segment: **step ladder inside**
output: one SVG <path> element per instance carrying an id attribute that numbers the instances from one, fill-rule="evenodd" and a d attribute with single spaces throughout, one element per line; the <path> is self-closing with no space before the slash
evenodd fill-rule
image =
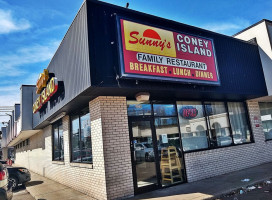
<path id="1" fill-rule="evenodd" d="M 162 182 L 171 182 L 171 184 L 183 181 L 183 178 L 181 170 L 182 170 L 181 164 L 180 161 L 176 147 L 172 146 L 169 146 L 171 147 L 161 149 L 161 162 L 160 164 L 161 166 Z"/>

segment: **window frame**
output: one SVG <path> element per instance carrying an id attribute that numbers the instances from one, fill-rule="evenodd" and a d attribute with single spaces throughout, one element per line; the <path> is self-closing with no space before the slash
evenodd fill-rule
<path id="1" fill-rule="evenodd" d="M 263 133 L 265 140 L 264 139 L 265 142 L 272 141 L 272 137 L 271 139 L 266 139 L 264 130 L 263 129 Z M 267 103 L 272 103 L 270 102 L 258 102 L 259 108 L 260 111 L 260 104 Z M 263 122 L 260 118 L 260 122 L 262 123 L 262 127 L 264 127 Z M 262 116 L 261 113 L 260 116 Z M 271 114 L 272 116 L 272 113 Z"/>
<path id="2" fill-rule="evenodd" d="M 59 150 L 61 150 L 60 143 L 60 139 L 59 134 L 60 126 L 62 126 L 62 132 L 63 130 L 63 124 L 62 119 L 61 119 L 57 121 L 52 124 L 52 161 L 55 161 L 64 162 L 64 155 L 62 160 L 61 158 L 60 160 L 60 156 L 59 159 L 55 159 L 54 144 L 55 146 L 54 137 L 54 133 L 55 135 L 54 130 L 55 126 L 57 126 L 58 132 L 58 146 Z M 63 148 L 63 152 L 64 154 L 64 150 Z"/>
<path id="3" fill-rule="evenodd" d="M 188 151 L 182 151 L 185 153 L 191 153 L 195 152 L 211 150 L 216 149 L 225 148 L 242 145 L 248 144 L 255 143 L 254 136 L 253 138 L 251 123 L 250 121 L 248 109 L 246 105 L 246 102 L 242 101 L 223 101 L 207 100 L 203 100 L 205 101 L 201 101 L 204 111 L 204 116 L 206 121 L 207 127 L 206 134 L 208 141 L 208 148 L 199 149 Z M 220 102 L 224 103 L 225 108 L 227 112 L 227 115 L 230 127 L 230 135 L 232 139 L 232 143 L 229 145 L 225 146 L 221 146 L 211 147 L 210 144 L 211 144 L 210 141 L 209 133 L 210 127 L 208 116 L 206 112 L 205 106 L 205 102 Z M 229 110 L 227 104 L 229 102 L 237 102 L 242 103 L 245 110 L 247 124 L 248 124 L 250 135 L 250 142 L 246 142 L 239 144 L 234 144 L 233 134 L 232 127 L 229 116 Z M 183 100 L 179 100 L 177 101 L 181 101 Z M 188 101 L 190 101 L 189 99 Z"/>
<path id="4" fill-rule="evenodd" d="M 153 100 L 155 101 L 150 100 L 149 103 L 151 106 L 151 115 L 143 116 L 129 116 L 127 117 L 138 118 L 142 117 L 147 118 L 153 118 L 153 122 L 155 126 L 155 118 L 162 117 L 177 117 L 178 122 L 179 134 L 182 152 L 185 153 L 190 153 L 204 151 L 230 147 L 255 143 L 254 136 L 253 138 L 252 126 L 249 115 L 248 108 L 245 101 L 229 101 L 211 100 L 207 99 L 201 100 L 176 99 L 173 101 L 165 101 Z M 180 128 L 180 123 L 178 111 L 177 106 L 177 102 L 179 101 L 196 101 L 201 102 L 207 128 L 206 133 L 207 140 L 208 144 L 208 148 L 198 149 L 188 151 L 184 151 L 183 149 L 181 133 Z M 230 135 L 232 142 L 230 145 L 222 146 L 211 147 L 210 137 L 209 135 L 210 127 L 207 113 L 206 112 L 205 106 L 205 102 L 222 102 L 226 110 L 227 114 L 227 119 L 229 123 Z M 237 102 L 242 103 L 243 106 L 245 110 L 246 120 L 249 129 L 250 135 L 250 142 L 246 142 L 238 144 L 234 144 L 233 132 L 231 122 L 229 116 L 229 109 L 227 103 L 230 102 Z M 153 105 L 155 104 L 174 104 L 176 108 L 176 115 L 166 116 L 154 115 L 154 110 Z M 129 99 L 126 101 L 134 101 Z"/>
<path id="5" fill-rule="evenodd" d="M 69 146 L 70 156 L 70 163 L 90 164 L 93 164 L 93 151 L 91 155 L 92 157 L 92 161 L 90 162 L 82 162 L 82 145 L 80 142 L 80 152 L 81 162 L 77 162 L 73 161 L 73 149 L 72 145 L 73 139 L 72 134 L 72 118 L 75 117 L 77 117 L 74 119 L 78 119 L 79 125 L 79 138 L 81 142 L 81 117 L 87 114 L 89 114 L 89 118 L 90 116 L 89 107 L 87 107 L 81 110 L 81 111 L 76 113 L 72 113 L 69 117 L 70 125 L 69 130 L 70 128 L 69 135 L 69 140 L 70 148 Z M 91 150 L 93 150 L 92 147 L 91 145 Z"/>
<path id="6" fill-rule="evenodd" d="M 228 108 L 227 103 L 226 101 L 202 101 L 202 105 L 204 110 L 204 115 L 206 122 L 207 126 L 206 135 L 208 139 L 208 149 L 215 149 L 223 147 L 227 147 L 232 146 L 233 143 L 234 145 L 234 141 L 232 131 L 231 123 L 230 121 Z M 229 137 L 230 135 L 232 142 L 230 145 L 220 146 L 211 146 L 211 141 L 210 134 L 209 134 L 212 130 L 211 122 L 210 119 L 210 115 L 207 114 L 206 109 L 206 105 L 208 105 L 204 103 L 209 102 L 223 103 L 224 108 L 227 113 L 227 120 L 229 124 L 229 129 L 230 133 Z"/>

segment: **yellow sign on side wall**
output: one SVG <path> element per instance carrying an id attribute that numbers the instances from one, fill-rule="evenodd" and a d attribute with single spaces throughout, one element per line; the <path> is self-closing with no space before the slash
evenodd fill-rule
<path id="1" fill-rule="evenodd" d="M 47 82 L 49 78 L 49 74 L 47 69 L 44 69 L 43 74 L 42 72 L 39 76 L 39 79 L 37 80 L 36 87 L 37 88 L 36 93 L 39 94 L 40 94 L 43 88 L 46 87 Z"/>

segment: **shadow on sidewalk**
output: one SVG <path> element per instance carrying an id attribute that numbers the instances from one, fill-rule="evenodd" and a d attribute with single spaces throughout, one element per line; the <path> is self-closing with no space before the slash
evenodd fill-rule
<path id="1" fill-rule="evenodd" d="M 27 183 L 28 188 L 29 187 L 41 184 L 44 182 L 42 181 L 31 181 Z"/>

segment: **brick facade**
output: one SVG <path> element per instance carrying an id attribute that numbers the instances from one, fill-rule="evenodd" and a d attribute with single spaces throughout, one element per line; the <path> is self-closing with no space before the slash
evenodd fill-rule
<path id="1" fill-rule="evenodd" d="M 86 164 L 70 163 L 70 154 L 69 131 L 70 123 L 69 116 L 65 116 L 62 120 L 63 122 L 64 156 L 64 162 L 56 161 L 52 161 L 52 125 L 45 128 L 40 132 L 30 138 L 29 145 L 17 150 L 16 155 L 16 164 L 21 166 L 25 166 L 32 171 L 63 184 L 66 185 L 97 199 L 107 199 L 106 191 L 105 176 L 105 171 L 102 163 L 97 163 L 95 159 L 93 164 Z M 103 154 L 101 159 L 100 152 L 102 147 L 99 148 L 93 148 L 93 154 L 94 158 L 99 157 L 99 159 L 103 160 Z M 96 137 L 95 132 L 92 136 L 92 140 L 93 144 L 100 142 L 100 139 Z"/>
<path id="2" fill-rule="evenodd" d="M 126 97 L 101 96 L 89 102 L 89 107 L 91 115 L 92 146 L 93 152 L 93 164 L 79 164 L 70 162 L 70 146 L 69 148 L 70 122 L 68 115 L 63 118 L 64 156 L 64 162 L 60 162 L 52 161 L 52 127 L 48 126 L 38 133 L 30 138 L 30 145 L 17 149 L 16 158 L 16 164 L 24 166 L 37 173 L 57 181 L 98 199 L 118 199 L 128 197 L 134 195 L 132 172 L 127 111 Z M 211 150 L 188 153 L 184 154 L 188 182 L 192 182 L 198 180 L 214 176 L 219 175 L 272 161 L 272 141 L 265 141 L 261 120 L 258 102 L 254 101 L 247 102 L 253 134 L 255 143 L 241 145 L 222 148 Z M 256 127 L 253 121 L 257 116 L 260 126 Z"/>
<path id="3" fill-rule="evenodd" d="M 32 171 L 75 189 L 97 199 L 115 199 L 134 195 L 130 154 L 129 141 L 127 113 L 126 101 L 126 97 L 99 97 L 90 102 L 89 106 L 91 115 L 91 131 L 93 159 L 93 164 L 70 163 L 70 121 L 69 116 L 65 116 L 62 120 L 63 124 L 64 154 L 64 162 L 52 161 L 52 126 L 48 126 L 38 133 L 30 138 L 29 145 L 18 149 L 16 153 L 16 164 L 26 167 Z"/>
<path id="4" fill-rule="evenodd" d="M 108 199 L 116 199 L 116 198 L 132 196 L 134 193 L 132 173 L 131 162 L 129 135 L 128 125 L 127 110 L 126 97 L 121 97 L 103 96 L 97 98 L 90 102 L 90 113 L 92 113 L 91 121 L 92 125 L 92 133 L 93 131 L 102 138 L 99 140 L 103 140 L 104 160 L 106 176 L 107 191 Z M 101 143 L 95 144 L 93 142 L 93 148 L 97 148 L 102 144 Z M 102 151 L 100 156 L 103 156 L 103 152 Z"/>

